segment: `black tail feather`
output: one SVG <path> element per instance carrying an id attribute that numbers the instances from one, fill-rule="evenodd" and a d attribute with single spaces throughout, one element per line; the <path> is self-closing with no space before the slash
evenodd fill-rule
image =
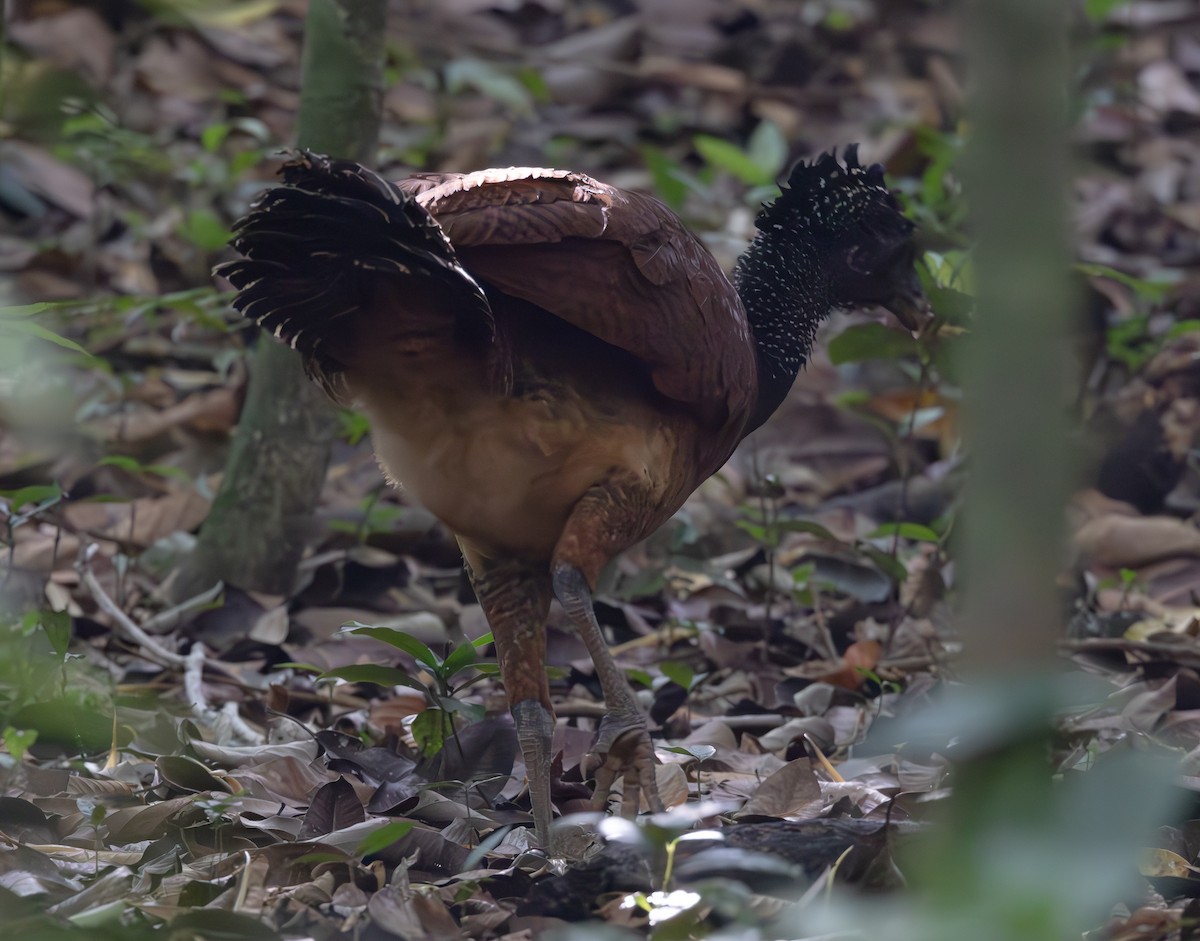
<path id="1" fill-rule="evenodd" d="M 237 288 L 234 307 L 303 354 L 309 372 L 327 385 L 340 367 L 322 352 L 322 341 L 339 329 L 338 321 L 354 315 L 363 306 L 379 277 L 436 279 L 462 300 L 453 306 L 458 315 L 473 319 L 472 329 L 493 329 L 490 309 L 482 289 L 460 264 L 449 241 L 436 222 L 416 199 L 361 165 L 301 151 L 282 168 L 283 185 L 266 192 L 236 225 L 231 245 L 245 257 L 219 266 L 216 270 Z"/>

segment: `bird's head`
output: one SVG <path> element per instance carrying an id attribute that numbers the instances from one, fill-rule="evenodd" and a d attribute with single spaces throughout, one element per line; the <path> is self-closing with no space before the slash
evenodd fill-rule
<path id="1" fill-rule="evenodd" d="M 929 318 L 929 309 L 915 272 L 914 224 L 903 215 L 899 203 L 886 186 L 882 167 L 877 164 L 864 168 L 858 162 L 856 145 L 847 146 L 842 165 L 833 151 L 809 163 L 799 162 L 783 185 L 781 197 L 762 211 L 755 224 L 768 238 L 774 233 L 804 239 L 819 253 L 832 288 L 833 302 L 839 306 L 880 305 L 891 311 L 904 326 L 916 330 Z"/>

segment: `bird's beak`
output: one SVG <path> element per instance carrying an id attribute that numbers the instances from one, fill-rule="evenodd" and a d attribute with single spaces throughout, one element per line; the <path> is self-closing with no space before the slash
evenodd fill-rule
<path id="1" fill-rule="evenodd" d="M 904 327 L 913 332 L 918 332 L 933 319 L 934 314 L 914 269 L 910 267 L 907 278 L 894 294 L 880 305 L 891 312 Z"/>

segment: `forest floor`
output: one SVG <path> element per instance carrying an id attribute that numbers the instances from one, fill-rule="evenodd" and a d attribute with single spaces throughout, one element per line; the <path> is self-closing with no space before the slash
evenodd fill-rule
<path id="1" fill-rule="evenodd" d="M 475 604 L 453 538 L 425 511 L 382 483 L 361 416 L 345 411 L 296 591 L 283 598 L 224 586 L 180 603 L 170 586 L 219 485 L 258 332 L 228 308 L 228 285 L 212 278 L 234 220 L 272 179 L 296 118 L 304 2 L 30 2 L 10 4 L 0 83 L 0 518 L 5 522 L 0 641 L 0 899 L 8 937 L 148 937 L 164 924 L 182 938 L 521 938 L 586 918 L 652 936 L 815 936 L 828 883 L 890 895 L 905 882 L 892 854 L 950 794 L 949 743 L 915 745 L 903 723 L 956 678 L 955 571 L 949 548 L 966 468 L 958 431 L 957 330 L 914 339 L 871 310 L 835 315 L 785 405 L 659 533 L 618 559 L 598 592 L 598 613 L 651 718 L 667 812 L 638 830 L 610 822 L 572 870 L 531 850 L 523 769 Z M 882 162 L 919 228 L 929 290 L 941 319 L 963 325 L 970 308 L 970 244 L 956 168 L 967 129 L 961 25 L 945 4 L 875 0 L 534 0 L 524 3 L 404 0 L 390 5 L 385 119 L 377 168 L 394 179 L 411 170 L 556 165 L 654 193 L 678 210 L 728 269 L 748 240 L 756 209 L 793 160 L 859 141 L 865 160 Z M 1070 552 L 1059 579 L 1064 602 L 1063 670 L 1102 677 L 1103 695 L 1060 719 L 1048 771 L 1067 777 L 1125 751 L 1168 754 L 1185 807 L 1126 862 L 1138 879 L 1089 938 L 1194 938 L 1200 782 L 1200 479 L 1192 457 L 1200 410 L 1200 16 L 1188 0 L 1088 3 L 1075 26 L 1073 237 L 1083 304 L 1065 408 L 1074 415 L 1080 481 L 1069 506 Z M 589 808 L 580 770 L 603 706 L 584 646 L 551 614 L 548 661 L 558 717 L 555 804 L 564 816 Z M 351 679 L 362 665 L 387 666 L 391 687 Z M 391 628 L 381 639 L 345 624 Z"/>

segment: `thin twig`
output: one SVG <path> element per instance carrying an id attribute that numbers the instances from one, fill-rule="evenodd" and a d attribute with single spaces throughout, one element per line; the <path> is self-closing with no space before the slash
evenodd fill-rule
<path id="1" fill-rule="evenodd" d="M 165 648 L 149 635 L 128 616 L 103 589 L 91 568 L 90 561 L 97 547 L 92 543 L 82 550 L 76 568 L 80 575 L 85 586 L 96 603 L 113 621 L 115 626 L 130 640 L 139 647 L 147 658 L 165 665 L 180 667 L 187 665 L 188 659 Z"/>
<path id="2" fill-rule="evenodd" d="M 224 583 L 219 581 L 213 587 L 172 607 L 162 611 L 145 621 L 141 626 L 144 631 L 151 634 L 165 633 L 175 628 L 187 615 L 216 601 L 224 590 Z"/>

